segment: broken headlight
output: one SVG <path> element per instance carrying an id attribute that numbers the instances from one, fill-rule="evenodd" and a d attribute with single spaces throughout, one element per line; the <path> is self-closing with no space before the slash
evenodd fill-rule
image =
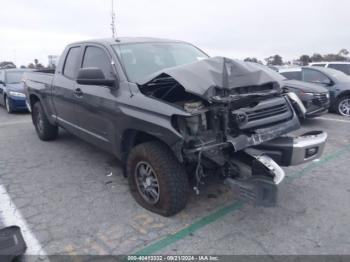
<path id="1" fill-rule="evenodd" d="M 174 116 L 173 126 L 184 136 L 195 136 L 199 134 L 203 130 L 207 130 L 207 119 L 206 114 L 208 110 L 201 101 L 188 101 L 181 104 L 186 112 L 191 114 L 191 116 Z"/>
<path id="2" fill-rule="evenodd" d="M 200 113 L 202 114 L 199 114 L 187 117 L 180 116 L 176 116 L 176 126 L 178 130 L 182 135 L 186 135 L 195 136 L 202 130 L 206 130 L 207 128 L 207 122 L 205 113 Z"/>

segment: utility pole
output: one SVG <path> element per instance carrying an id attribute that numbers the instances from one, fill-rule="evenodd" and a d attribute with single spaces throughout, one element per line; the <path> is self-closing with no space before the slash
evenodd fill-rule
<path id="1" fill-rule="evenodd" d="M 116 36 L 115 21 L 114 3 L 114 0 L 111 0 L 111 23 L 112 37 L 115 38 Z"/>

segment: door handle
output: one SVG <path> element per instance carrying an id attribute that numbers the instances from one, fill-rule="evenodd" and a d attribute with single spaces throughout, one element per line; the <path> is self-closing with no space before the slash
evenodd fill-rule
<path id="1" fill-rule="evenodd" d="M 83 96 L 83 93 L 81 89 L 79 88 L 78 88 L 74 90 L 74 96 L 75 94 L 78 98 L 79 97 Z"/>

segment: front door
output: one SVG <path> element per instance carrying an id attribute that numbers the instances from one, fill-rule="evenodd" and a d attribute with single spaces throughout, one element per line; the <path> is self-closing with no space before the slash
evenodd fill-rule
<path id="1" fill-rule="evenodd" d="M 81 85 L 77 83 L 76 88 L 81 91 L 82 96 L 77 103 L 77 114 L 79 125 L 83 134 L 82 135 L 84 139 L 106 150 L 111 152 L 113 151 L 112 146 L 114 123 L 114 119 L 116 118 L 117 110 L 113 109 L 116 102 L 116 96 L 117 90 L 107 86 L 89 85 Z M 95 45 L 89 45 L 84 48 L 84 53 L 81 68 L 95 67 L 101 69 L 106 79 L 116 79 L 111 62 L 111 58 L 106 50 L 102 47 Z"/>

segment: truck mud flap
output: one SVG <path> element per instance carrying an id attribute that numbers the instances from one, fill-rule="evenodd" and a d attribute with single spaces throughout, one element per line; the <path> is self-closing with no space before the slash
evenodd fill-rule
<path id="1" fill-rule="evenodd" d="M 320 158 L 323 152 L 327 138 L 327 133 L 322 131 L 312 131 L 301 135 L 297 137 L 291 137 L 287 136 L 278 138 L 264 143 L 254 148 L 259 150 L 265 154 L 269 156 L 281 166 L 290 166 L 302 164 Z"/>
<path id="2" fill-rule="evenodd" d="M 0 230 L 0 261 L 3 262 L 9 262 L 11 261 L 18 256 L 23 255 L 27 248 L 19 227 L 17 226 L 11 226 L 1 229 Z"/>
<path id="3" fill-rule="evenodd" d="M 276 206 L 277 200 L 278 186 L 272 182 L 262 179 L 253 179 L 246 181 L 247 180 L 242 181 L 230 178 L 225 179 L 225 183 L 230 186 L 237 195 L 240 200 L 247 203 L 259 206 L 270 207 Z"/>

